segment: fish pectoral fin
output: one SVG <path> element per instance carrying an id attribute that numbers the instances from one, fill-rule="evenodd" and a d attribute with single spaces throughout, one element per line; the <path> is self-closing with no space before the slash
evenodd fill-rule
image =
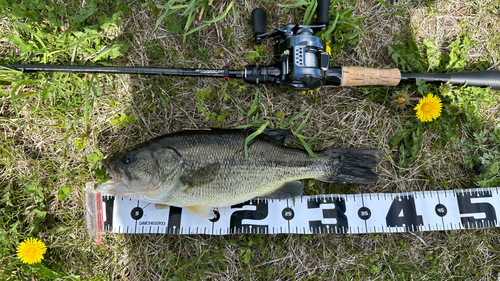
<path id="1" fill-rule="evenodd" d="M 262 197 L 270 199 L 286 199 L 298 197 L 302 195 L 303 195 L 303 191 L 304 187 L 303 183 L 300 181 L 292 181 L 286 183 L 272 193 L 262 196 Z"/>
<path id="2" fill-rule="evenodd" d="M 155 205 L 155 209 L 160 210 L 166 209 L 170 207 L 169 205 L 156 203 Z"/>
<path id="3" fill-rule="evenodd" d="M 215 217 L 215 213 L 213 208 L 205 206 L 187 206 L 186 209 L 190 211 L 192 213 L 208 219 L 211 219 Z"/>
<path id="4" fill-rule="evenodd" d="M 213 181 L 219 173 L 220 167 L 220 163 L 216 162 L 197 169 L 193 171 L 188 174 L 183 175 L 179 178 L 184 185 L 183 190 L 193 188 L 207 184 Z"/>

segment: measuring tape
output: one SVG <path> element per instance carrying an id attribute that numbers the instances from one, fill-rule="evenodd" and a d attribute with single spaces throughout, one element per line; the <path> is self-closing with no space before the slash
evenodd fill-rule
<path id="1" fill-rule="evenodd" d="M 336 194 L 304 196 L 293 199 L 282 200 L 257 198 L 243 203 L 218 209 L 215 218 L 209 220 L 194 214 L 183 208 L 171 207 L 164 209 L 157 209 L 155 204 L 118 196 L 101 194 L 92 188 L 86 187 L 87 229 L 96 236 L 96 242 L 100 245 L 100 234 L 104 231 L 133 234 L 139 233 L 186 234 L 222 235 L 239 233 L 256 234 L 278 234 L 283 233 L 306 234 L 332 234 L 389 233 L 487 228 L 500 226 L 497 219 L 500 215 L 497 210 L 500 205 L 500 196 L 498 188 L 485 188 L 458 190 L 420 191 L 404 193 L 379 193 L 342 195 Z"/>

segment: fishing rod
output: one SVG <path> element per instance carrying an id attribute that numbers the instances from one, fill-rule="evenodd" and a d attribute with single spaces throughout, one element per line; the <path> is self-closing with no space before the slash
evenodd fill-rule
<path id="1" fill-rule="evenodd" d="M 339 68 L 329 68 L 330 55 L 327 49 L 326 42 L 314 34 L 327 28 L 329 24 L 329 0 L 317 0 L 317 25 L 288 24 L 269 33 L 265 33 L 266 15 L 264 10 L 260 8 L 254 9 L 251 14 L 253 32 L 257 42 L 271 37 L 276 43 L 274 47 L 274 64 L 269 66 L 249 65 L 240 70 L 230 69 L 229 63 L 221 69 L 197 69 L 175 68 L 139 67 L 78 66 L 34 65 L 14 64 L 0 66 L 1 67 L 26 72 L 52 72 L 85 73 L 128 74 L 224 78 L 226 80 L 232 78 L 242 79 L 249 83 L 255 84 L 272 83 L 280 85 L 287 85 L 299 90 L 313 90 L 325 85 L 342 86 L 396 86 L 402 83 L 415 83 L 418 78 L 426 82 L 455 84 L 490 88 L 500 90 L 500 71 L 467 72 L 443 74 L 419 73 L 403 73 L 398 69 L 379 69 L 351 66 L 346 66 Z"/>

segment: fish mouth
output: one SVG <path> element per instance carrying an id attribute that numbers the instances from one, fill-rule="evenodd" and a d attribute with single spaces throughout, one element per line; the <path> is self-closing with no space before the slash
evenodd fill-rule
<path id="1" fill-rule="evenodd" d="M 97 191 L 104 193 L 118 193 L 122 194 L 128 190 L 129 179 L 126 173 L 121 169 L 114 169 L 107 163 L 103 163 L 104 168 L 107 170 L 111 177 L 111 179 L 97 186 Z"/>

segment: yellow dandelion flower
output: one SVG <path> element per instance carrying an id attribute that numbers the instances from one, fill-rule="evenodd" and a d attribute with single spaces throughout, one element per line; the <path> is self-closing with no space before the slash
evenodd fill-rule
<path id="1" fill-rule="evenodd" d="M 421 98 L 419 104 L 413 109 L 417 111 L 416 114 L 418 118 L 421 122 L 429 122 L 433 120 L 438 118 L 441 114 L 442 107 L 441 100 L 440 98 L 433 95 L 434 94 L 430 94 L 422 99 Z"/>
<path id="2" fill-rule="evenodd" d="M 395 100 L 393 101 L 396 102 L 398 104 L 402 104 L 406 103 L 407 100 L 403 97 L 399 97 Z"/>
<path id="3" fill-rule="evenodd" d="M 330 42 L 326 42 L 326 51 L 331 57 L 331 48 L 329 44 L 330 44 Z"/>
<path id="4" fill-rule="evenodd" d="M 20 243 L 17 249 L 17 255 L 20 260 L 24 263 L 30 264 L 39 263 L 43 258 L 43 254 L 47 253 L 46 252 L 46 247 L 44 243 L 40 241 L 36 238 L 29 238 Z"/>

